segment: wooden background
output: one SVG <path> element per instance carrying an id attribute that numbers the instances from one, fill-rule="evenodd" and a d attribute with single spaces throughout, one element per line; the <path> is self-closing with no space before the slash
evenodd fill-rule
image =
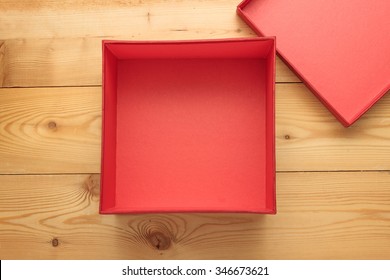
<path id="1" fill-rule="evenodd" d="M 390 259 L 390 96 L 386 95 L 352 127 L 346 129 L 333 117 L 281 61 L 277 61 L 276 109 L 277 183 L 278 212 L 277 216 L 234 214 L 209 214 L 123 215 L 103 216 L 98 214 L 101 122 L 101 39 L 180 39 L 250 37 L 257 36 L 234 12 L 239 0 L 193 1 L 100 0 L 66 1 L 44 0 L 26 1 L 0 0 L 0 259 Z"/>

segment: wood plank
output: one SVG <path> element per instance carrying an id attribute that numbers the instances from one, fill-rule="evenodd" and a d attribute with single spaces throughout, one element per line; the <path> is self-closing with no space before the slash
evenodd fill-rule
<path id="1" fill-rule="evenodd" d="M 0 89 L 0 173 L 83 173 L 98 172 L 100 163 L 101 107 L 101 88 L 31 88 L 29 89 Z"/>
<path id="2" fill-rule="evenodd" d="M 188 1 L 140 0 L 120 1 L 122 0 L 108 1 L 92 0 L 76 1 L 28 0 L 20 1 L 0 0 L 1 19 L 0 32 L 2 39 L 70 38 L 93 37 L 112 37 L 125 36 L 130 39 L 134 36 L 142 36 L 146 38 L 168 38 L 173 36 L 179 38 L 183 35 L 193 34 L 191 36 L 212 36 L 227 37 L 233 34 L 255 35 L 251 28 L 242 21 L 236 13 L 237 1 L 233 0 L 205 1 L 199 0 Z"/>
<path id="3" fill-rule="evenodd" d="M 277 173 L 278 193 L 278 214 L 274 216 L 246 214 L 159 214 L 137 215 L 98 215 L 99 187 L 99 175 L 0 175 L 0 259 L 190 259 L 232 259 L 277 259 L 389 259 L 390 252 L 390 172 L 306 172 L 304 173 Z"/>
<path id="4" fill-rule="evenodd" d="M 344 128 L 333 116 L 314 96 L 303 84 L 279 84 L 276 88 L 276 136 L 277 158 L 277 170 L 282 171 L 351 170 L 390 170 L 390 98 L 388 94 L 379 101 L 360 119 L 352 127 Z"/>
<path id="5" fill-rule="evenodd" d="M 75 39 L 45 39 L 7 40 L 0 44 L 0 87 L 31 87 L 54 86 L 88 86 L 101 85 L 101 75 L 102 71 L 101 62 L 101 38 L 77 38 Z M 299 80 L 280 59 L 277 59 L 277 71 L 276 76 L 278 82 L 289 82 L 287 81 L 299 82 Z M 198 36 L 190 36 L 183 35 L 180 37 L 160 37 L 163 39 L 187 39 L 202 38 Z M 214 38 L 206 36 L 203 38 Z"/>
<path id="6" fill-rule="evenodd" d="M 2 49 L 3 54 L 0 63 L 2 71 L 0 73 L 0 87 L 29 87 L 52 86 L 86 86 L 101 85 L 101 39 L 51 39 L 7 40 L 3 42 Z"/>
<path id="7" fill-rule="evenodd" d="M 101 87 L 73 88 L 62 88 L 4 89 L 0 89 L 0 105 L 0 174 L 87 173 L 98 173 L 100 168 L 101 102 Z M 343 128 L 311 93 L 302 84 L 277 84 L 276 143 L 277 171 L 352 170 L 390 170 L 390 95 L 386 96 L 380 101 L 360 120 L 348 129 Z"/>

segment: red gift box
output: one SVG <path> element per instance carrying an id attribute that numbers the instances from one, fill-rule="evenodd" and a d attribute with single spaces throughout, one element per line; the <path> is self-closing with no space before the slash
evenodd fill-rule
<path id="1" fill-rule="evenodd" d="M 390 1 L 386 0 L 369 1 L 365 0 L 333 1 L 317 0 L 308 1 L 304 0 L 259 0 L 255 1 L 245 0 L 238 7 L 237 12 L 258 34 L 268 36 L 277 36 L 277 52 L 281 57 L 312 91 L 346 127 L 353 123 L 390 89 Z"/>
<path id="2" fill-rule="evenodd" d="M 196 212 L 236 212 L 275 213 L 274 81 L 275 77 L 275 38 L 254 38 L 248 39 L 208 40 L 200 41 L 153 41 L 149 42 L 103 41 L 103 116 L 101 190 L 100 213 Z"/>

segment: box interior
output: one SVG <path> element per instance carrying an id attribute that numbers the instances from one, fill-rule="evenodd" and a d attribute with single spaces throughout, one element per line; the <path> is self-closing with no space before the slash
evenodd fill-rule
<path id="1" fill-rule="evenodd" d="M 275 212 L 274 181 L 274 41 L 269 38 L 248 40 L 182 43 L 104 43 L 104 102 L 102 188 L 101 213 L 154 212 L 256 212 L 271 213 Z"/>

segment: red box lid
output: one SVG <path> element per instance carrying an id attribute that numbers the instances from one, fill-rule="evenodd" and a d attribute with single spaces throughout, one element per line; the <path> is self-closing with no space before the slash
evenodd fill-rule
<path id="1" fill-rule="evenodd" d="M 343 125 L 348 126 L 353 123 L 390 89 L 390 1 L 386 0 L 369 1 L 365 0 L 335 1 L 314 0 L 310 1 L 304 0 L 245 0 L 238 7 L 237 12 L 245 21 L 261 35 L 277 37 L 277 52 L 281 57 L 340 121 Z"/>
<path id="2" fill-rule="evenodd" d="M 181 212 L 238 212 L 275 213 L 275 159 L 274 106 L 275 48 L 274 38 L 254 38 L 194 41 L 103 41 L 103 115 L 101 189 L 100 213 Z"/>

